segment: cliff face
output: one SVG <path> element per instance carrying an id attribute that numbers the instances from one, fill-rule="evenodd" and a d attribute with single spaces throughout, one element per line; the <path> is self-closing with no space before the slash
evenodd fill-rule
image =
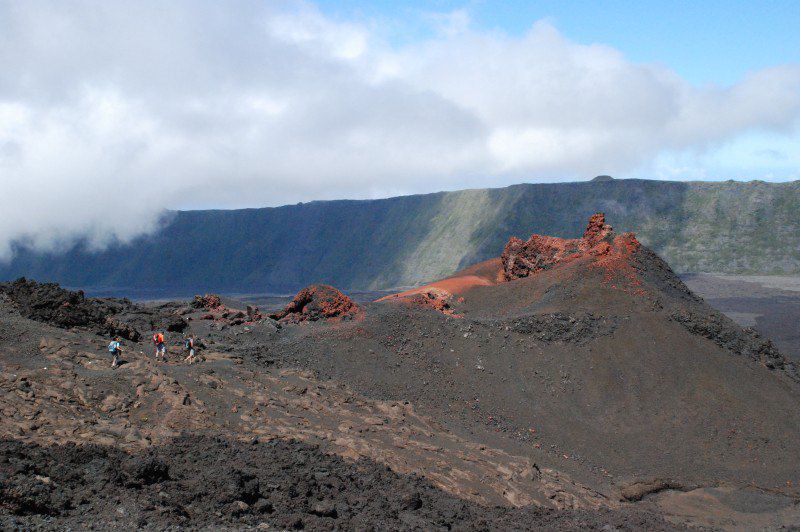
<path id="1" fill-rule="evenodd" d="M 126 246 L 118 246 L 97 254 L 76 247 L 62 255 L 44 255 L 21 251 L 12 262 L 0 265 L 0 280 L 26 276 L 53 280 L 69 286 L 172 289 L 257 292 L 292 292 L 310 284 L 324 282 L 345 289 L 384 288 L 422 284 L 496 255 L 511 236 L 537 233 L 566 238 L 580 237 L 584 229 L 581 222 L 600 210 L 619 231 L 635 231 L 640 242 L 657 252 L 678 272 L 775 273 L 800 273 L 800 182 L 770 184 L 759 182 L 686 183 L 638 180 L 615 180 L 558 184 L 518 185 L 506 188 L 461 191 L 366 201 L 315 202 L 279 208 L 178 212 L 160 232 Z"/>

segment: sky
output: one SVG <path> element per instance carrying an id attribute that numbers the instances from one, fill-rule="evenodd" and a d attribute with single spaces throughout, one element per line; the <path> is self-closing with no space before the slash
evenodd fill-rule
<path id="1" fill-rule="evenodd" d="M 116 241 L 126 242 L 161 226 L 167 209 L 259 207 L 333 198 L 367 198 L 519 183 L 587 180 L 596 175 L 681 180 L 758 179 L 776 181 L 800 179 L 800 17 L 800 2 L 444 1 L 187 1 L 155 2 L 0 0 L 0 255 L 6 261 L 18 246 L 57 251 L 80 239 L 97 249 Z"/>

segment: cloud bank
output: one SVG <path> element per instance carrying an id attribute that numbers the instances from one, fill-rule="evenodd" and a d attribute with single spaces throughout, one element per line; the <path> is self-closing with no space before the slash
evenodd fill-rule
<path id="1" fill-rule="evenodd" d="M 273 205 L 328 198 L 359 198 L 477 186 L 500 185 L 522 180 L 587 178 L 599 172 L 622 174 L 647 166 L 665 152 L 701 151 L 755 131 L 792 133 L 800 116 L 800 65 L 786 65 L 757 71 L 732 87 L 695 87 L 665 66 L 633 63 L 612 47 L 573 43 L 547 22 L 537 22 L 520 38 L 472 29 L 465 11 L 431 19 L 439 31 L 423 41 L 397 47 L 386 43 L 379 28 L 328 19 L 311 4 L 295 2 L 45 2 L 0 1 L 0 228 L 0 257 L 9 258 L 15 244 L 53 250 L 81 238 L 95 246 L 128 240 L 156 228 L 165 209 Z"/>

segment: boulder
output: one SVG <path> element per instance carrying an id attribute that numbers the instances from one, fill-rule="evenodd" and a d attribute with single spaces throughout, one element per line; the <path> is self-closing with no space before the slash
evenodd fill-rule
<path id="1" fill-rule="evenodd" d="M 301 290 L 287 306 L 280 312 L 270 315 L 270 317 L 283 323 L 297 323 L 305 321 L 316 321 L 322 319 L 345 318 L 351 317 L 358 311 L 358 307 L 350 298 L 334 287 L 320 284 L 321 285 L 311 285 Z"/>

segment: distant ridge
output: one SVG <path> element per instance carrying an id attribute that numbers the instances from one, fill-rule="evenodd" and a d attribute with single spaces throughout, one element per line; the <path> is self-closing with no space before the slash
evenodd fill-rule
<path id="1" fill-rule="evenodd" d="M 530 232 L 577 238 L 582 232 L 581 222 L 597 211 L 605 212 L 609 222 L 620 231 L 635 231 L 642 242 L 664 257 L 675 271 L 776 274 L 800 274 L 800 181 L 786 183 L 744 182 L 678 182 L 616 179 L 600 175 L 590 182 L 516 185 L 504 188 L 456 191 L 373 200 L 320 201 L 274 208 L 177 212 L 172 221 L 156 234 L 144 237 L 127 246 L 115 246 L 97 254 L 77 246 L 62 255 L 40 254 L 22 250 L 9 264 L 0 265 L 0 279 L 10 280 L 20 276 L 55 281 L 68 286 L 90 288 L 207 290 L 253 292 L 290 292 L 312 283 L 328 283 L 344 289 L 370 289 L 417 285 L 449 274 L 465 266 L 492 257 L 512 235 L 527 237 Z"/>

